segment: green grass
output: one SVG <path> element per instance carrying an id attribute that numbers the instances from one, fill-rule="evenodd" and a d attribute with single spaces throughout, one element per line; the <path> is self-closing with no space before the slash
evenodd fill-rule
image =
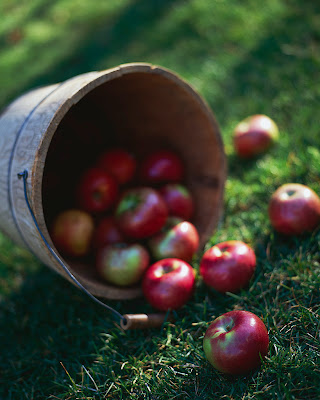
<path id="1" fill-rule="evenodd" d="M 147 0 L 89 1 L 79 0 L 34 1 L 2 0 L 0 6 L 0 41 L 0 104 L 1 108 L 28 88 L 61 81 L 80 73 L 103 69 L 127 62 L 138 61 L 152 62 L 174 70 L 187 80 L 205 97 L 218 119 L 225 145 L 229 167 L 224 204 L 224 218 L 208 245 L 227 239 L 241 239 L 254 247 L 259 262 L 249 289 L 234 295 L 220 295 L 208 289 L 199 280 L 194 298 L 177 313 L 177 323 L 165 323 L 162 329 L 123 332 L 115 324 L 111 316 L 84 296 L 75 288 L 39 262 L 31 255 L 0 234 L 0 398 L 5 400 L 28 399 L 228 399 L 232 400 L 267 399 L 320 399 L 320 351 L 320 230 L 300 237 L 283 237 L 272 230 L 267 215 L 267 205 L 270 195 L 279 185 L 289 182 L 305 183 L 320 194 L 320 134 L 319 129 L 320 83 L 320 5 L 315 0 L 269 0 L 265 2 L 250 0 Z M 270 352 L 260 369 L 246 376 L 232 378 L 216 372 L 203 357 L 202 338 L 212 318 L 232 309 L 246 309 L 259 315 L 269 328 Z M 235 156 L 232 145 L 232 130 L 239 120 L 253 113 L 266 113 L 278 123 L 281 133 L 279 144 L 263 156 L 252 161 L 242 161 Z M 152 311 L 142 300 L 109 303 L 123 313 Z"/>

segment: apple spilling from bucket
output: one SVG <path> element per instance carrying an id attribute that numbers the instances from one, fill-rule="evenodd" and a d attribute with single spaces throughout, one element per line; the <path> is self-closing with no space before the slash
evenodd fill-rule
<path id="1" fill-rule="evenodd" d="M 146 298 L 154 308 L 161 310 L 176 309 L 184 305 L 192 295 L 195 284 L 195 272 L 190 264 L 199 247 L 199 233 L 191 221 L 194 211 L 194 199 L 184 182 L 185 169 L 182 160 L 175 151 L 165 149 L 155 150 L 139 160 L 125 148 L 112 148 L 101 153 L 94 164 L 89 166 L 81 175 L 75 189 L 74 209 L 64 211 L 57 215 L 51 230 L 51 237 L 58 250 L 67 258 L 88 257 L 102 281 L 121 287 L 128 287 L 140 284 Z"/>
<path id="2" fill-rule="evenodd" d="M 293 183 L 289 182 L 282 185 L 273 193 L 269 201 L 268 208 L 268 214 L 271 225 L 278 233 L 286 235 L 299 235 L 304 233 L 313 231 L 320 223 L 320 198 L 312 189 L 300 183 Z M 263 114 L 256 114 L 245 118 L 236 125 L 233 132 L 233 141 L 235 153 L 242 158 L 253 158 L 264 153 L 274 145 L 279 140 L 279 129 L 275 122 L 269 117 Z"/>
<path id="3" fill-rule="evenodd" d="M 93 256 L 96 270 L 102 280 L 121 288 L 140 283 L 146 300 L 155 308 L 162 311 L 179 309 L 190 299 L 195 289 L 196 271 L 190 264 L 199 248 L 199 235 L 196 228 L 191 222 L 195 207 L 192 195 L 184 183 L 184 164 L 176 153 L 167 149 L 154 151 L 138 162 L 132 154 L 122 147 L 104 151 L 98 158 L 96 164 L 83 173 L 77 187 L 75 209 L 62 211 L 54 221 L 51 236 L 58 250 L 68 257 Z M 235 310 L 221 315 L 210 324 L 204 336 L 203 347 L 206 358 L 219 371 L 229 374 L 243 374 L 257 368 L 268 352 L 269 340 L 267 328 L 261 319 L 253 313 L 243 310 Z M 253 249 L 247 244 L 239 240 L 228 240 L 216 244 L 203 253 L 199 263 L 199 277 L 211 291 L 221 293 L 235 293 L 248 288 L 255 271 L 257 260 Z M 302 184 L 284 184 L 270 197 L 268 212 L 271 226 L 281 234 L 295 235 L 314 230 L 320 223 L 320 199 L 316 193 Z M 242 158 L 253 158 L 266 152 L 279 139 L 279 131 L 276 123 L 264 114 L 248 116 L 235 127 L 233 138 L 235 153 Z"/>

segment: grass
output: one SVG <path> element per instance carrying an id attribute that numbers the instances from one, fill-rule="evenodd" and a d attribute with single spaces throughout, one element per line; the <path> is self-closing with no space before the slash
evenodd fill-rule
<path id="1" fill-rule="evenodd" d="M 44 266 L 31 255 L 0 234 L 0 398 L 5 400 L 26 399 L 228 399 L 232 400 L 267 399 L 319 399 L 320 353 L 320 230 L 298 237 L 285 237 L 273 231 L 267 217 L 267 199 L 279 185 L 288 182 L 304 183 L 320 193 L 320 146 L 319 125 L 320 85 L 320 5 L 314 0 L 270 0 L 266 2 L 226 0 L 151 0 L 91 1 L 77 0 L 35 1 L 1 0 L 0 14 L 5 16 L 0 23 L 0 104 L 1 108 L 28 88 L 61 81 L 80 73 L 107 68 L 126 62 L 144 61 L 162 65 L 175 71 L 187 80 L 205 97 L 218 119 L 225 145 L 229 167 L 224 204 L 224 218 L 207 245 L 235 237 L 254 246 L 258 260 L 257 270 L 249 288 L 235 295 L 220 295 L 207 288 L 199 280 L 194 298 L 177 313 L 177 323 L 165 323 L 162 329 L 122 332 L 111 316 L 84 296 L 78 290 Z M 215 371 L 205 360 L 201 340 L 212 318 L 232 309 L 244 309 L 254 312 L 264 320 L 270 334 L 270 352 L 260 369 L 246 376 L 229 377 Z M 239 120 L 253 113 L 266 113 L 278 123 L 281 132 L 280 143 L 262 157 L 251 161 L 241 161 L 232 150 L 232 130 Z M 109 303 L 123 313 L 152 311 L 142 300 Z"/>

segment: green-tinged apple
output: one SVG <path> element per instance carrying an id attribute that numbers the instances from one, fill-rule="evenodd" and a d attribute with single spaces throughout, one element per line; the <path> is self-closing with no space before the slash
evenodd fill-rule
<path id="1" fill-rule="evenodd" d="M 181 259 L 187 262 L 190 262 L 197 251 L 199 247 L 199 235 L 197 230 L 193 224 L 187 221 L 184 221 L 179 218 L 173 217 L 169 217 L 165 226 L 161 231 L 150 238 L 148 244 L 152 255 L 155 260 L 159 260 L 165 258 L 176 258 Z"/>
<path id="2" fill-rule="evenodd" d="M 168 210 L 164 201 L 158 191 L 149 187 L 137 187 L 126 190 L 120 198 L 115 211 L 115 220 L 120 230 L 126 237 L 134 239 L 142 239 L 152 235 L 159 231 L 165 225 L 168 215 Z"/>
<path id="3" fill-rule="evenodd" d="M 247 158 L 253 157 L 265 152 L 278 140 L 279 134 L 278 127 L 272 119 L 265 115 L 257 114 L 258 115 L 253 115 L 246 118 L 238 124 L 235 128 L 233 137 L 235 150 L 240 157 Z"/>
<path id="4" fill-rule="evenodd" d="M 268 354 L 269 338 L 267 328 L 261 319 L 252 312 L 236 310 L 224 314 L 214 320 L 210 325 L 205 334 L 203 341 L 203 347 L 205 355 L 210 364 L 219 371 L 228 374 L 236 375 L 245 374 L 259 367 L 262 359 Z"/>
<path id="5" fill-rule="evenodd" d="M 314 230 L 320 223 L 320 198 L 312 189 L 304 185 L 295 183 L 288 183 L 279 187 L 273 194 L 269 202 L 269 207 L 268 209 L 270 221 L 275 230 L 283 234 L 290 235 L 297 235 Z"/>
<path id="6" fill-rule="evenodd" d="M 94 221 L 90 214 L 84 211 L 75 209 L 71 209 L 62 212 L 55 217 L 51 229 L 51 238 L 58 251 L 65 256 L 78 257 L 87 255 L 90 251 L 92 238 L 94 230 Z"/>
<path id="7" fill-rule="evenodd" d="M 97 254 L 96 263 L 97 270 L 102 279 L 114 285 L 123 287 L 135 285 L 139 282 L 149 265 L 149 253 L 141 244 L 135 243 L 133 244 L 113 244 L 100 248 Z"/>

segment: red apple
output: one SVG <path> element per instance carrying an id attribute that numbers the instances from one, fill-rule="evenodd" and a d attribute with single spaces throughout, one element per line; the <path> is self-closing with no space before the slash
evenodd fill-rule
<path id="1" fill-rule="evenodd" d="M 94 223 L 93 219 L 89 214 L 82 210 L 70 209 L 58 214 L 53 223 L 51 230 L 51 238 L 58 251 L 67 256 L 76 257 L 86 256 L 90 250 L 91 242 L 94 229 Z"/>
<path id="2" fill-rule="evenodd" d="M 97 165 L 112 175 L 117 181 L 121 185 L 129 182 L 133 177 L 135 173 L 136 167 L 136 161 L 134 157 L 131 153 L 124 149 L 120 148 L 115 148 L 106 151 L 99 157 Z"/>
<path id="3" fill-rule="evenodd" d="M 108 245 L 100 249 L 97 255 L 96 262 L 96 266 L 99 274 L 105 281 L 118 286 L 130 286 L 138 283 L 141 279 L 145 271 L 149 265 L 149 255 L 146 249 L 140 244 L 126 244 L 120 245 L 118 244 Z"/>
<path id="4" fill-rule="evenodd" d="M 249 282 L 254 272 L 256 264 L 256 259 L 254 251 L 246 244 L 241 241 L 232 240 L 220 243 L 212 247 L 205 252 L 200 263 L 200 273 L 205 283 L 209 286 L 222 293 L 229 292 L 235 292 L 245 287 Z"/>
<path id="5" fill-rule="evenodd" d="M 268 210 L 271 223 L 275 230 L 286 235 L 297 235 L 314 229 L 320 224 L 320 198 L 311 188 L 301 184 L 290 183 L 280 186 L 273 194 L 269 202 L 269 208 Z"/>
<path id="6" fill-rule="evenodd" d="M 171 309 L 177 309 L 183 306 L 189 299 L 193 293 L 195 282 L 195 271 L 190 265 L 182 260 L 174 258 L 166 258 L 158 261 L 148 268 L 143 278 L 142 285 L 143 294 L 149 303 L 155 308 L 163 311 Z"/>
<path id="7" fill-rule="evenodd" d="M 100 168 L 89 168 L 82 176 L 79 183 L 76 194 L 79 206 L 86 211 L 95 213 L 98 212 L 102 212 L 110 209 L 117 199 L 118 193 L 118 185 L 114 177 Z"/>
<path id="8" fill-rule="evenodd" d="M 106 216 L 99 221 L 95 229 L 92 241 L 93 246 L 96 250 L 108 244 L 112 244 L 117 243 L 124 242 L 124 236 L 120 231 L 115 221 L 113 216 Z"/>
<path id="9" fill-rule="evenodd" d="M 151 153 L 144 158 L 141 163 L 139 170 L 139 177 L 142 184 L 151 185 L 155 185 L 167 183 L 172 182 L 180 182 L 183 178 L 184 172 L 184 168 L 183 163 L 180 157 L 174 152 L 170 150 L 158 150 Z"/>
<path id="10" fill-rule="evenodd" d="M 206 357 L 213 367 L 221 372 L 234 375 L 247 373 L 259 367 L 262 358 L 266 356 L 268 352 L 269 340 L 268 333 L 265 325 L 259 317 L 252 313 L 247 311 L 232 311 L 224 314 L 214 320 L 206 331 L 203 342 L 203 348 Z"/>
<path id="11" fill-rule="evenodd" d="M 236 153 L 241 157 L 248 158 L 258 155 L 264 152 L 273 144 L 278 140 L 279 133 L 278 128 L 274 121 L 267 116 L 258 114 L 246 118 L 237 125 L 234 131 L 234 144 Z"/>
<path id="12" fill-rule="evenodd" d="M 188 262 L 190 262 L 197 251 L 199 246 L 199 235 L 197 230 L 193 224 L 187 221 L 184 221 L 179 218 L 173 217 L 169 217 L 166 225 L 164 229 L 149 239 L 148 243 L 153 257 L 157 260 L 164 258 L 178 258 Z"/>
<path id="13" fill-rule="evenodd" d="M 167 205 L 169 211 L 169 215 L 177 216 L 185 220 L 190 220 L 193 214 L 194 210 L 194 204 L 192 196 L 190 192 L 184 185 L 176 183 L 171 183 L 164 186 L 159 190 L 163 198 Z"/>
<path id="14" fill-rule="evenodd" d="M 159 231 L 164 225 L 167 219 L 168 213 L 167 206 L 159 193 L 154 189 L 146 187 L 135 187 L 137 188 L 128 189 L 122 196 L 119 201 L 115 211 L 115 219 L 120 230 L 123 234 L 129 238 L 142 239 L 152 235 Z"/>

